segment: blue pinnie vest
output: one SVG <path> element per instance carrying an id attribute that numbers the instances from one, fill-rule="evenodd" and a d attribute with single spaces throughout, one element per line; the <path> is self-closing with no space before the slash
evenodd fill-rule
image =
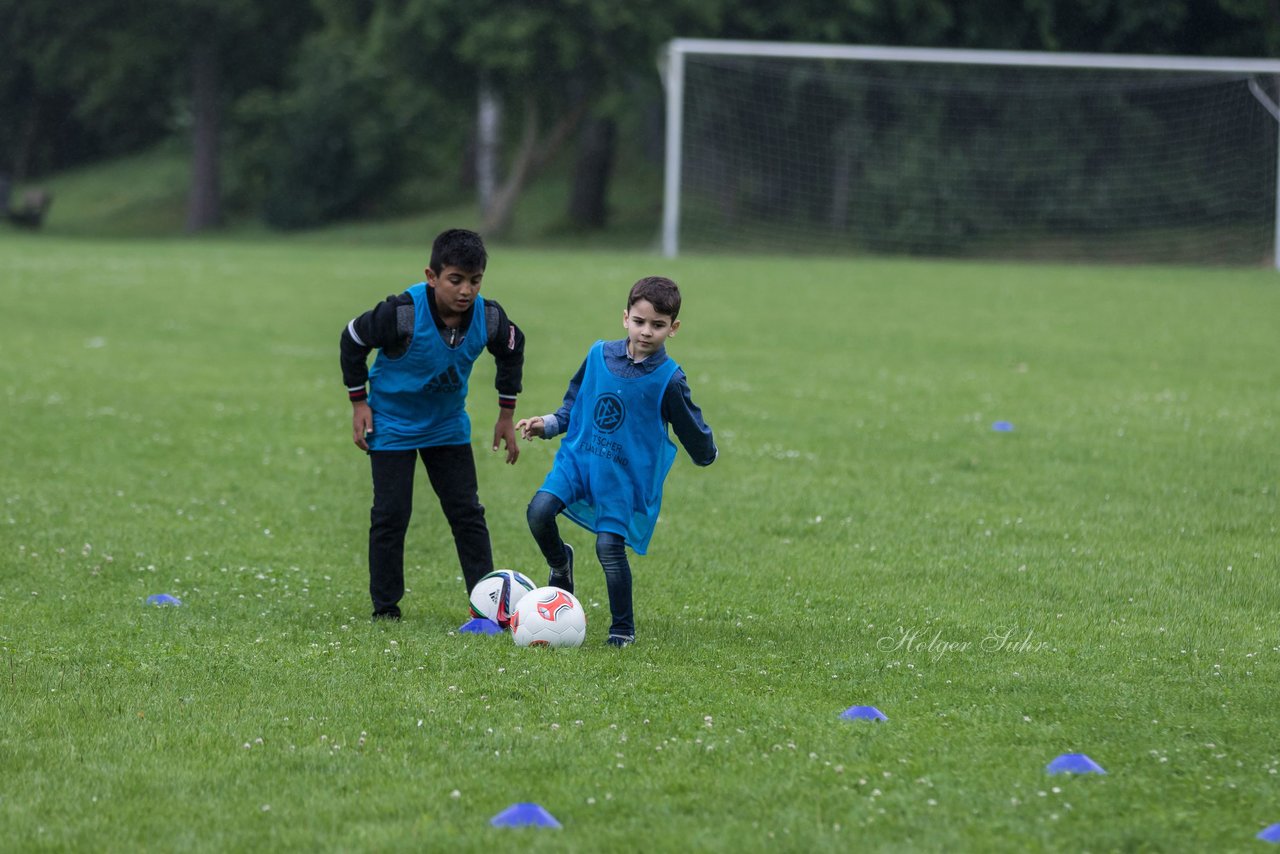
<path id="1" fill-rule="evenodd" d="M 414 302 L 415 322 L 412 342 L 405 353 L 393 358 L 380 351 L 370 371 L 369 403 L 373 413 L 373 432 L 368 443 L 371 451 L 409 450 L 427 447 L 466 444 L 470 442 L 470 423 L 465 407 L 469 376 L 487 341 L 484 300 L 476 296 L 471 323 L 461 343 L 453 349 L 446 345 L 435 326 L 427 300 L 427 285 L 424 281 L 407 289 Z"/>
<path id="2" fill-rule="evenodd" d="M 624 537 L 627 545 L 640 555 L 645 554 L 659 515 L 663 484 L 676 455 L 676 447 L 669 437 L 660 411 L 665 390 L 679 366 L 671 358 L 651 373 L 635 378 L 620 378 L 608 371 L 603 352 L 604 342 L 599 341 L 589 350 L 583 379 L 570 413 L 570 426 L 542 488 L 560 498 L 566 505 L 565 516 L 593 532 L 609 531 Z"/>

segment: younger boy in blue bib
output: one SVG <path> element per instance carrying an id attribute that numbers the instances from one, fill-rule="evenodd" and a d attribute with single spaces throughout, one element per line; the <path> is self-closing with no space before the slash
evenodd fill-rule
<path id="1" fill-rule="evenodd" d="M 665 351 L 665 341 L 679 329 L 680 292 L 675 282 L 664 277 L 646 277 L 632 287 L 623 317 L 626 339 L 595 343 L 570 383 L 562 405 L 554 414 L 522 420 L 516 425 L 526 439 L 564 435 L 552 469 L 528 507 L 527 518 L 532 533 L 551 570 L 548 584 L 573 592 L 573 550 L 560 538 L 556 518 L 560 513 L 596 534 L 596 554 L 604 569 L 612 619 L 607 643 L 624 647 L 635 640 L 631 573 L 625 547 L 645 555 L 659 514 L 663 483 L 677 453 L 667 431 L 669 424 L 695 464 L 709 466 L 718 456 L 713 436 L 692 399 L 685 374 Z"/>

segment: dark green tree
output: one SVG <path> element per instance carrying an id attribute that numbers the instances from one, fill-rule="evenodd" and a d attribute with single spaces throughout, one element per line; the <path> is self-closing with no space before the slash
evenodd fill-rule
<path id="1" fill-rule="evenodd" d="M 0 170 L 19 181 L 95 158 L 123 153 L 153 141 L 166 132 L 169 107 L 168 86 L 106 33 L 113 14 L 108 4 L 64 4 L 0 0 L 0 82 Z M 105 61 L 115 51 L 123 54 L 116 63 Z"/>
<path id="2" fill-rule="evenodd" d="M 176 129 L 191 133 L 192 169 L 186 228 L 195 232 L 216 225 L 221 218 L 220 147 L 225 106 L 241 92 L 281 78 L 313 17 L 311 4 L 305 0 L 261 4 L 247 0 L 100 0 L 83 4 L 58 3 L 53 0 L 2 0 L 7 25 L 3 29 L 16 59 L 3 79 L 6 103 L 20 119 L 11 156 L 19 166 L 42 161 L 58 164 L 68 158 L 55 147 L 63 143 L 58 133 L 60 123 L 70 120 L 104 155 L 130 149 Z M 66 114 L 44 119 L 61 106 Z"/>
<path id="3" fill-rule="evenodd" d="M 536 5 L 512 0 L 477 0 L 462 8 L 447 0 L 380 0 L 370 23 L 382 31 L 380 43 L 387 66 L 425 86 L 446 90 L 452 112 L 447 121 L 472 127 L 481 102 L 502 109 L 501 125 L 509 134 L 496 149 L 504 157 L 491 192 L 486 194 L 482 216 L 485 232 L 500 235 L 510 228 L 516 202 L 526 186 L 576 139 L 579 145 L 569 218 L 587 226 L 603 224 L 617 113 L 635 108 L 628 96 L 628 82 L 638 77 L 652 80 L 659 45 L 682 30 L 688 21 L 701 20 L 710 6 L 688 0 L 646 0 L 625 5 L 605 0 L 551 0 Z M 489 149 L 481 138 L 480 157 Z"/>

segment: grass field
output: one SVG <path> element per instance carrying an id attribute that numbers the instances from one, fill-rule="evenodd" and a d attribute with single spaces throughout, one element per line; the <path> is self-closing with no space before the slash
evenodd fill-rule
<path id="1" fill-rule="evenodd" d="M 40 231 L 46 236 L 96 239 L 181 238 L 184 234 L 191 156 L 187 139 L 174 139 L 131 155 L 93 163 L 27 182 L 14 188 L 15 201 L 26 188 L 51 191 L 54 200 Z M 569 163 L 558 161 L 522 192 L 507 239 L 508 245 L 646 251 L 655 246 L 662 206 L 660 164 L 627 144 L 610 183 L 608 228 L 595 231 L 572 227 L 566 216 L 570 188 Z M 380 243 L 412 246 L 448 227 L 479 227 L 480 216 L 467 191 L 433 175 L 423 175 L 422 186 L 403 187 L 384 198 L 385 208 L 380 213 L 290 234 L 292 242 Z M 222 233 L 242 241 L 275 240 L 280 235 L 236 203 L 237 193 L 228 190 L 224 201 Z"/>
<path id="2" fill-rule="evenodd" d="M 714 258 L 495 250 L 485 287 L 528 332 L 523 415 L 551 412 L 592 340 L 619 336 L 624 290 L 643 273 L 670 273 L 685 289 L 684 325 L 671 347 L 718 438 L 722 457 L 705 471 L 678 460 L 650 555 L 634 559 L 639 643 L 623 651 L 604 646 L 608 604 L 587 533 L 563 526 L 579 554 L 578 589 L 593 621 L 578 651 L 517 650 L 506 638 L 457 635 L 467 608 L 451 542 L 423 477 L 410 536 L 404 623 L 370 624 L 364 559 L 369 495 L 367 462 L 354 447 L 337 361 L 338 332 L 350 317 L 419 277 L 425 251 L 266 241 L 105 241 L 0 234 L 5 450 L 0 476 L 0 826 L 6 850 L 681 851 L 1246 851 L 1266 848 L 1254 835 L 1280 818 L 1280 625 L 1277 538 L 1280 480 L 1280 277 L 1271 271 Z M 526 444 L 515 468 L 487 451 L 494 413 L 491 361 L 481 360 L 471 381 L 479 474 L 498 563 L 544 577 L 522 511 L 550 465 L 555 442 Z M 488 819 L 515 802 L 542 803 L 563 830 L 492 829 Z M 1048 776 L 1045 764 L 1063 752 L 1087 752 L 1107 775 Z M 877 724 L 839 719 L 849 705 L 876 705 L 889 719 Z M 176 594 L 181 608 L 147 607 L 147 595 Z"/>

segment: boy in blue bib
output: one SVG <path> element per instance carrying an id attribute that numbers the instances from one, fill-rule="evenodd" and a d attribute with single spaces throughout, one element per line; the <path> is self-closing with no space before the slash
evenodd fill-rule
<path id="1" fill-rule="evenodd" d="M 414 472 L 420 457 L 452 532 L 468 594 L 480 578 L 493 570 L 491 543 L 478 492 L 466 398 L 473 363 L 486 349 L 495 357 L 499 412 L 493 435 L 493 451 L 504 442 L 507 463 L 515 464 L 519 454 L 513 421 L 516 396 L 521 390 L 524 337 L 499 304 L 478 295 L 488 256 L 479 234 L 457 228 L 438 235 L 433 246 L 426 279 L 352 320 L 341 334 L 341 365 L 353 409 L 353 442 L 370 456 L 374 494 L 369 535 L 370 592 L 374 618 L 400 619 L 399 602 L 405 591 L 403 564 L 404 541 L 412 510 Z M 379 351 L 371 371 L 366 360 L 373 348 Z"/>
<path id="2" fill-rule="evenodd" d="M 692 399 L 685 374 L 665 351 L 665 341 L 679 329 L 680 292 L 674 280 L 647 276 L 632 287 L 623 317 L 626 339 L 595 343 L 570 383 L 561 407 L 553 414 L 521 420 L 516 426 L 525 438 L 564 436 L 551 471 L 527 508 L 530 529 L 551 570 L 548 584 L 573 592 L 573 550 L 560 537 L 556 518 L 562 511 L 568 518 L 596 534 L 596 553 L 604 570 L 612 620 L 607 643 L 623 647 L 635 641 L 631 572 L 625 548 L 645 555 L 660 511 L 663 483 L 677 453 L 668 433 L 668 424 L 697 466 L 708 466 L 718 457 L 713 435 Z"/>

